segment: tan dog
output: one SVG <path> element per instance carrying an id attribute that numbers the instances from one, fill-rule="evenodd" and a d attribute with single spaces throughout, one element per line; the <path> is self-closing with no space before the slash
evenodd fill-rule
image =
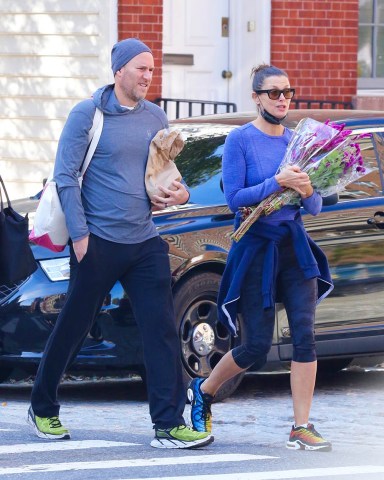
<path id="1" fill-rule="evenodd" d="M 167 129 L 161 129 L 152 140 L 150 145 L 148 158 L 145 175 L 145 185 L 148 196 L 152 200 L 154 195 L 165 197 L 165 194 L 157 187 L 160 185 L 169 189 L 173 190 L 172 182 L 175 180 L 181 181 L 182 177 L 174 162 L 174 160 L 184 147 L 184 142 L 180 133 L 176 130 L 170 131 Z"/>

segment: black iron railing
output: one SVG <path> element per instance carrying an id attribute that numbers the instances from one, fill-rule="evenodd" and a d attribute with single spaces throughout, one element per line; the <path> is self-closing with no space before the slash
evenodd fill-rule
<path id="1" fill-rule="evenodd" d="M 237 112 L 237 107 L 235 103 L 218 101 L 183 99 L 179 99 L 159 97 L 154 100 L 156 104 L 163 108 L 166 113 L 177 119 L 182 115 L 184 117 L 190 117 L 198 115 Z M 354 109 L 352 102 L 347 102 L 332 100 L 303 99 L 299 98 L 294 98 L 290 101 L 294 109 L 306 108 L 309 109 L 324 109 L 328 108 L 337 109 Z"/>
<path id="2" fill-rule="evenodd" d="M 181 107 L 187 107 L 187 109 L 183 110 L 183 116 L 190 116 L 221 113 L 237 112 L 237 107 L 235 103 L 218 101 L 200 100 L 167 98 L 159 97 L 154 100 L 155 103 L 163 108 L 166 113 L 170 113 L 168 107 L 172 106 L 172 111 L 175 115 L 175 119 L 180 118 Z M 196 106 L 200 106 L 200 108 L 196 108 Z"/>
<path id="3" fill-rule="evenodd" d="M 346 102 L 331 100 L 325 100 L 307 99 L 293 98 L 291 101 L 295 109 L 303 108 L 314 109 L 332 108 L 335 109 L 339 108 L 342 109 L 354 109 L 352 102 Z"/>

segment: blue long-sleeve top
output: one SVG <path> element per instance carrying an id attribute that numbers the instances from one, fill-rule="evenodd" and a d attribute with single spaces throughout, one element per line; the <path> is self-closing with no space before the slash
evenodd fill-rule
<path id="1" fill-rule="evenodd" d="M 271 194 L 282 190 L 276 179 L 275 175 L 284 157 L 288 144 L 293 132 L 286 128 L 282 136 L 272 136 L 264 133 L 255 127 L 252 122 L 231 131 L 227 137 L 224 148 L 222 170 L 223 168 L 223 181 L 225 197 L 229 207 L 236 215 L 235 227 L 239 226 L 240 216 L 239 207 L 254 206 Z M 267 216 L 260 217 L 261 221 L 278 223 L 283 220 L 292 220 L 299 209 L 299 205 L 287 205 Z M 320 195 L 315 190 L 312 195 L 302 200 L 302 205 L 305 210 L 312 215 L 316 215 L 321 212 L 322 200 Z"/>
<path id="2" fill-rule="evenodd" d="M 168 120 L 163 110 L 151 102 L 142 99 L 133 110 L 119 104 L 114 92 L 114 85 L 107 85 L 97 90 L 91 99 L 84 100 L 75 106 L 70 113 L 61 135 L 58 146 L 54 171 L 54 175 L 70 236 L 73 241 L 79 240 L 91 233 L 109 241 L 130 244 L 139 243 L 159 235 L 152 220 L 151 205 L 145 187 L 144 179 L 150 143 L 158 131 L 168 127 Z M 96 107 L 103 111 L 104 118 L 103 129 L 97 147 L 84 177 L 81 190 L 77 178 L 88 147 L 88 133 L 92 125 Z"/>
<path id="3" fill-rule="evenodd" d="M 287 205 L 267 216 L 261 216 L 251 227 L 238 243 L 234 242 L 229 253 L 218 296 L 218 318 L 229 330 L 232 334 L 236 334 L 236 323 L 237 309 L 243 281 L 254 256 L 263 248 L 265 252 L 263 263 L 262 295 L 264 308 L 271 308 L 278 299 L 278 292 L 275 292 L 276 274 L 278 267 L 278 248 L 280 241 L 288 236 L 292 237 L 296 258 L 306 278 L 318 278 L 318 302 L 326 297 L 333 288 L 332 281 L 326 257 L 322 251 L 308 235 L 302 222 L 299 205 Z M 284 157 L 292 132 L 285 128 L 282 136 L 270 136 L 260 131 L 251 122 L 230 132 L 226 140 L 223 155 L 223 180 L 225 196 L 230 209 L 236 213 L 235 229 L 239 226 L 241 218 L 239 207 L 256 205 L 270 194 L 282 190 L 274 177 Z M 316 215 L 321 211 L 322 197 L 315 191 L 311 196 L 301 201 L 303 207 L 309 214 Z"/>

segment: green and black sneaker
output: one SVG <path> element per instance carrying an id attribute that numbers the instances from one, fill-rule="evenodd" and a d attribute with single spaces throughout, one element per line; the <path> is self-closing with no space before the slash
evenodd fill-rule
<path id="1" fill-rule="evenodd" d="M 65 440 L 70 439 L 70 433 L 61 423 L 58 416 L 50 417 L 39 417 L 35 415 L 31 406 L 29 406 L 27 421 L 29 425 L 31 425 L 35 432 L 38 437 L 51 440 L 54 439 L 61 440 Z"/>
<path id="2" fill-rule="evenodd" d="M 151 441 L 151 446 L 155 448 L 174 449 L 192 449 L 205 446 L 214 441 L 214 437 L 207 432 L 198 432 L 184 425 L 181 425 L 176 427 L 167 429 L 156 429 L 155 439 Z"/>

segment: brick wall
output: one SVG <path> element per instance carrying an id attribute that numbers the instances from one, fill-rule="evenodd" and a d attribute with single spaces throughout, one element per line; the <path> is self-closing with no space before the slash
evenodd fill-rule
<path id="1" fill-rule="evenodd" d="M 161 96 L 162 84 L 162 72 L 161 68 L 162 62 L 162 44 L 163 0 L 119 0 L 118 5 L 118 39 L 120 40 L 131 37 L 138 38 L 149 46 L 153 53 L 155 65 L 155 71 L 150 89 L 147 98 L 149 101 Z"/>
<path id="2" fill-rule="evenodd" d="M 292 86 L 296 88 L 296 98 L 332 100 L 346 102 L 351 102 L 357 90 L 357 65 L 359 0 L 325 1 L 272 0 L 271 59 L 271 63 L 287 71 Z"/>
<path id="3" fill-rule="evenodd" d="M 354 97 L 353 104 L 355 109 L 370 110 L 380 110 L 384 111 L 384 95 L 371 94 L 367 95 L 362 96 L 362 95 Z"/>

